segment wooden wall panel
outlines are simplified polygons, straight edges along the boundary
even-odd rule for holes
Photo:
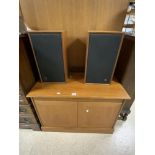
[[[125,16],[128,4],[128,0],[20,0],[21,8],[25,23],[33,30],[63,30],[67,32],[67,48],[69,64],[69,68],[76,67],[84,67],[85,62],[86,44],[87,37],[88,31],[94,31],[92,30],[103,31],[121,31]]]

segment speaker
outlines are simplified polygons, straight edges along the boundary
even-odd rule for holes
[[[66,57],[65,49],[64,44],[64,33],[62,32],[40,32],[34,31],[36,32],[29,32],[29,36],[31,43],[34,55],[38,69],[41,81],[44,82],[65,82],[67,78],[67,74]]]
[[[113,76],[114,71],[118,57],[122,42],[124,34],[121,32],[89,32],[88,42],[86,58],[85,75],[85,82],[88,83],[97,83],[110,84]]]

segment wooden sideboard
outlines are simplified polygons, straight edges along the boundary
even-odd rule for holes
[[[65,83],[41,83],[37,82],[35,85],[27,95],[27,97],[31,98],[33,104],[41,124],[41,129],[44,131],[58,131],[81,132],[90,132],[109,133],[113,133],[115,124],[117,120],[119,114],[123,106],[124,100],[130,99],[130,97],[122,86],[122,85],[115,81],[112,81],[111,85],[99,84],[86,84],[80,76],[74,76]]]

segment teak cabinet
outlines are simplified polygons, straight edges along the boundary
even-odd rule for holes
[[[69,79],[67,83],[37,83],[31,90],[26,97],[30,97],[32,101],[41,124],[41,129],[44,131],[60,131],[83,132],[93,132],[112,133],[114,130],[114,126],[121,110],[123,106],[123,101],[130,98],[124,88],[118,82],[114,81],[109,85],[99,84],[85,84],[82,79],[77,78]]]

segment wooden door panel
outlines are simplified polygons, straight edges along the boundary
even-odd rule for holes
[[[42,126],[51,127],[77,127],[77,104],[76,102],[66,101],[51,101],[35,100],[35,106],[41,122],[42,124]]]
[[[114,124],[120,110],[121,106],[122,103],[120,102],[116,103],[112,102],[79,102],[78,105],[78,127],[85,127],[100,128],[112,128]]]

